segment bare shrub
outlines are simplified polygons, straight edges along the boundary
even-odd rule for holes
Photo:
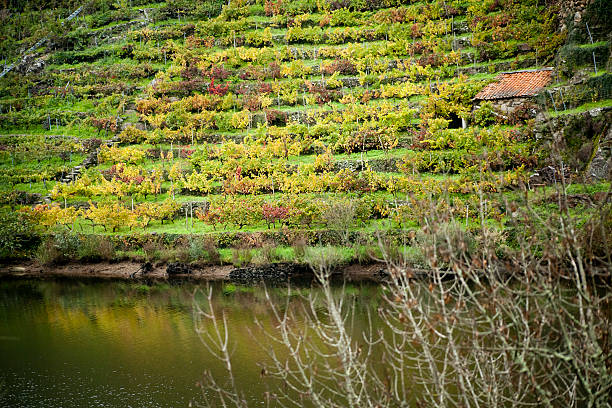
[[[427,225],[418,236],[428,266],[427,278],[415,280],[416,273],[408,256],[399,255],[403,250],[381,241],[379,251],[386,263],[389,277],[384,289],[384,303],[377,309],[382,327],[371,327],[356,331],[351,324],[356,305],[333,290],[329,279],[335,266],[342,260],[341,254],[333,248],[306,248],[304,258],[313,270],[322,289],[320,296],[308,294],[309,308],[297,311],[268,302],[277,324],[274,329],[259,327],[287,351],[281,354],[262,345],[269,353],[264,369],[276,406],[297,406],[305,403],[319,407],[366,406],[394,407],[407,405],[485,407],[562,406],[610,407],[609,393],[612,388],[611,360],[612,314],[611,267],[604,256],[594,262],[585,255],[582,235],[577,232],[579,223],[563,212],[544,218],[530,210],[530,203],[523,203],[524,214],[515,216],[512,221],[522,232],[515,237],[512,262],[496,257],[499,238],[485,226],[476,231],[468,231],[456,224]],[[212,377],[203,385],[217,391],[217,396],[228,403],[240,400],[238,390],[219,386]],[[202,318],[212,319],[213,312],[205,311]],[[222,344],[221,357],[231,359],[222,351],[230,346]],[[535,242],[533,230],[539,230],[541,234]]]
[[[476,251],[477,247],[477,243],[472,233],[455,222],[445,222],[428,225],[417,233],[417,241],[420,247],[426,251],[426,257],[435,261],[449,263],[451,259],[469,262]]]
[[[330,283],[333,267],[342,261],[341,253],[332,248],[305,248],[304,259],[310,265],[321,288],[320,295],[309,293],[305,308],[296,310],[269,302],[269,309],[277,323],[273,328],[260,326],[270,340],[284,346],[282,353],[261,345],[269,354],[262,371],[276,406],[355,407],[398,407],[409,406],[448,407],[612,407],[612,267],[609,251],[611,205],[605,201],[591,213],[590,221],[570,210],[564,176],[556,183],[555,209],[548,205],[544,212],[526,191],[515,203],[495,203],[507,209],[504,236],[487,222],[491,198],[482,193],[469,229],[460,224],[450,208],[444,209],[433,199],[423,211],[422,228],[416,239],[428,270],[416,271],[404,244],[379,240],[380,259],[385,262],[388,277],[383,289],[383,302],[378,308],[378,316],[368,316],[369,327],[353,328],[356,307],[350,297],[334,291]],[[212,335],[206,344],[225,364],[231,379],[230,334],[220,329],[209,301],[209,309],[198,311],[198,323],[212,322]],[[210,375],[202,385],[219,399],[208,406],[247,406],[234,382],[222,388]],[[350,211],[338,217],[337,225],[348,226]],[[377,317],[379,325],[371,323]]]

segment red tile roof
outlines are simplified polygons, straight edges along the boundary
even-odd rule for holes
[[[498,76],[497,81],[488,85],[475,96],[475,100],[490,100],[520,97],[534,96],[551,81],[553,72],[551,67],[546,69],[530,70],[502,73]]]

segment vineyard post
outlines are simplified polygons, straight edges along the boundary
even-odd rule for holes
[[[455,41],[456,43],[456,37],[454,29],[454,14],[451,19],[451,28],[453,36],[453,39],[452,48],[454,52]]]
[[[561,88],[559,88],[560,95],[562,102],[564,111],[565,110],[567,110],[567,109],[564,99],[563,93]]]
[[[185,216],[185,227],[187,230],[188,226],[188,214],[187,207],[184,208]]]
[[[592,53],[594,65],[594,70],[596,75],[598,71],[597,69],[597,66],[595,52],[594,50]],[[585,22],[588,34],[590,39],[591,45],[593,45],[593,40],[588,24],[588,22]]]
[[[557,109],[555,101],[551,91],[549,90],[548,89],[548,93],[551,99],[555,112],[556,113],[557,113]]]

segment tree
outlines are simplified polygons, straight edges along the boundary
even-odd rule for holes
[[[95,204],[90,201],[88,210],[85,211],[84,218],[90,220],[92,224],[92,230],[97,225],[101,225],[105,231],[111,230],[112,232],[116,232],[119,228],[127,226],[131,229],[139,224],[136,213],[134,213],[116,202],[112,204]]]

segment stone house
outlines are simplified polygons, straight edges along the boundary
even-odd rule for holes
[[[510,72],[501,72],[496,81],[488,85],[477,94],[474,99],[474,105],[476,109],[484,101],[488,101],[498,110],[504,115],[510,115],[517,108],[530,101],[552,81],[553,76],[553,72],[552,68],[544,68],[540,69],[525,70]]]

